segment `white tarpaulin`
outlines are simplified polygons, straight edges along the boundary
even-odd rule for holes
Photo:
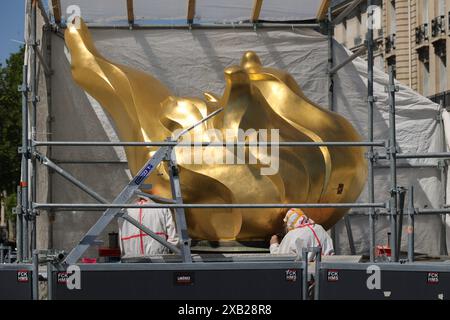
[[[113,61],[148,72],[163,82],[178,96],[201,97],[203,92],[211,92],[220,96],[224,88],[223,69],[238,62],[246,50],[253,50],[259,55],[264,65],[289,71],[297,81],[310,99],[327,107],[327,38],[311,30],[207,30],[203,29],[185,30],[91,30],[97,47],[102,54]],[[65,53],[63,39],[53,36],[52,67],[55,71],[52,81],[54,122],[52,140],[87,140],[96,141],[113,136],[106,117],[93,99],[88,97],[72,80],[69,63]],[[400,84],[400,91],[397,95],[397,138],[400,152],[440,152],[443,145],[441,130],[438,119],[439,106]],[[339,71],[335,78],[335,108],[352,122],[361,134],[367,136],[367,108],[366,63],[358,59]],[[406,187],[415,185],[416,207],[438,208],[442,202],[441,196],[440,171],[435,167],[430,167],[437,160],[400,161],[403,166],[424,164],[424,168],[398,168],[399,184]],[[66,168],[102,194],[111,199],[115,193],[128,179],[123,166],[112,166],[87,169],[87,165],[71,165]],[[418,252],[438,254],[442,229],[441,219],[436,216],[416,217],[416,248]],[[388,81],[387,75],[376,69],[375,74],[375,95],[378,99],[374,115],[375,140],[386,140],[388,136],[388,102],[384,87]],[[53,155],[62,159],[107,159],[124,157],[113,152],[113,148],[78,148],[56,148]],[[351,221],[357,252],[368,253],[369,218],[353,215]],[[86,198],[58,177],[53,182],[53,202],[79,202]],[[389,198],[390,183],[388,168],[376,169],[375,184],[376,202],[386,202]],[[385,244],[389,224],[386,218],[379,217],[377,221],[377,244]],[[337,225],[340,253],[348,253],[349,249],[343,223]],[[75,215],[70,215],[71,233],[81,233],[91,226],[80,219],[76,222]],[[334,54],[337,64],[348,56],[347,50],[335,43]],[[60,232],[60,236],[54,235],[55,247],[59,242],[64,242],[63,248],[75,244]],[[67,227],[66,216],[58,215],[54,229]],[[359,200],[367,201],[366,189]]]
[[[62,15],[66,18],[73,13],[73,8],[68,7],[75,5],[79,7],[81,11],[81,16],[89,23],[103,24],[114,23],[127,23],[127,0],[61,0]],[[199,22],[228,23],[249,20],[253,7],[253,0],[196,0],[196,8],[195,21]],[[315,19],[319,10],[322,1],[314,0],[265,0],[262,5],[260,19],[265,20],[283,21],[290,20],[304,20]],[[168,22],[185,21],[187,16],[188,0],[134,0],[134,13],[136,22],[143,21],[162,21],[166,20]]]

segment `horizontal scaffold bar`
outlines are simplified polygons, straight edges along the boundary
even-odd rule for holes
[[[56,203],[33,203],[33,209],[42,209],[73,208],[82,209],[101,208],[105,209],[110,208],[194,208],[205,209],[212,208],[210,209],[219,208],[245,208],[249,209],[252,208],[368,208],[372,207],[377,208],[386,208],[386,203],[346,203],[302,204],[160,204],[156,203],[143,205],[135,204],[86,204]]]
[[[212,142],[184,143],[180,142],[180,143],[170,141],[158,142],[132,142],[90,141],[34,141],[33,146],[127,146],[144,147],[142,146],[153,147],[171,146],[186,147],[213,147],[246,146],[268,146],[272,145],[286,147],[286,146],[297,147],[316,147],[320,146],[341,147],[357,147],[372,146],[385,147],[385,141],[363,142],[282,142],[254,142],[256,143],[248,142],[236,142],[232,143]]]
[[[441,153],[400,153],[395,156],[400,159],[427,158],[449,158],[450,160],[450,152],[445,152]]]
[[[280,22],[272,22],[266,21],[259,23],[241,23],[219,24],[163,24],[159,25],[155,24],[134,24],[132,27],[133,30],[158,29],[229,29],[254,29],[256,25],[259,28],[275,28],[286,29],[299,28],[316,29],[321,27],[320,24],[315,23],[287,22],[286,23]],[[127,25],[109,25],[87,24],[90,29],[119,29],[129,30],[131,26]]]
[[[415,214],[420,215],[429,215],[446,214],[450,214],[450,208],[439,208],[437,209],[417,209],[415,210]]]

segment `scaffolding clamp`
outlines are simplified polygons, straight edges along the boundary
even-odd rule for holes
[[[371,215],[373,216],[374,220],[378,220],[378,219],[380,215],[380,213],[382,213],[380,209],[375,209]]]
[[[407,191],[407,189],[406,188],[401,186],[397,186],[396,190],[394,191],[399,195],[401,196],[399,197],[404,197]],[[402,207],[401,205],[400,207]],[[400,208],[399,209],[400,211]]]
[[[379,158],[379,153],[377,152],[369,151],[365,153],[366,158],[374,163],[378,162]]]
[[[396,188],[392,188],[390,191],[390,193],[391,197],[395,195],[395,194],[400,195],[402,195],[406,193],[407,189],[401,186],[397,186]]]
[[[387,140],[386,145],[385,143],[385,148],[386,152],[387,160],[391,159],[392,155],[393,156],[400,152],[399,151],[396,145],[393,145],[391,142],[391,140]]]
[[[389,192],[391,197],[393,197],[396,193],[397,195],[399,191],[398,188],[391,188]]]
[[[398,153],[397,147],[395,146],[390,145],[390,146],[387,147],[387,150],[389,155],[393,155]]]
[[[400,90],[399,86],[397,85],[389,85],[385,86],[385,92],[389,92],[391,93],[395,92],[399,92]]]
[[[22,84],[18,86],[18,91],[24,93],[25,93],[29,91],[27,86],[24,84]]]
[[[30,147],[26,147],[20,146],[22,147],[18,147],[18,154],[24,155],[26,159],[31,159],[31,151]]]
[[[34,158],[40,162],[38,163],[44,164],[45,157],[43,157],[40,153],[36,152],[34,152]]]
[[[387,213],[388,212],[390,212],[391,206],[391,199],[387,200],[389,201],[386,201],[385,205]],[[391,191],[392,193],[392,190]]]
[[[55,250],[49,249],[51,250],[44,250],[41,252],[45,255],[45,259],[47,262],[56,263],[60,263],[64,258],[66,254],[66,252],[64,251]]]
[[[31,102],[33,103],[37,103],[41,101],[40,98],[41,97],[37,95],[33,95],[31,98]]]
[[[34,49],[39,46],[40,46],[40,40],[33,41],[32,39],[31,39],[27,41],[26,44]]]
[[[34,219],[38,216],[40,215],[40,211],[38,209],[34,209],[34,208],[30,210],[30,215],[32,219]]]
[[[367,102],[374,103],[378,101],[378,98],[375,96],[368,96],[367,100],[369,101]]]

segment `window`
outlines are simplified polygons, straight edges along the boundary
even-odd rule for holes
[[[437,15],[441,16],[444,15],[445,15],[446,11],[446,0],[438,0],[438,4],[437,8],[438,10]]]
[[[419,82],[421,94],[425,96],[429,96],[430,94],[429,82],[430,74],[429,53],[429,49],[427,48],[423,48],[418,52],[419,60]]]
[[[436,89],[440,90],[439,91],[439,92],[443,92],[447,90],[447,78],[446,47],[446,43],[442,41],[435,45],[436,61],[436,65],[437,71],[436,69],[437,84]]]
[[[422,75],[421,79],[422,85],[422,94],[425,96],[429,96],[430,94],[430,88],[429,84],[430,74],[429,66],[430,68],[429,62],[425,63],[422,63]]]
[[[421,24],[424,24],[429,22],[429,0],[419,0],[419,1],[421,4]]]
[[[439,77],[439,86],[440,92],[445,92],[447,88],[447,74],[446,57],[444,56],[445,57],[441,57],[438,59]]]
[[[389,34],[395,34],[396,32],[396,15],[395,4],[395,0],[388,0],[388,8],[389,26]]]

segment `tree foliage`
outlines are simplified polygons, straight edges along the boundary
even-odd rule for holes
[[[20,179],[20,156],[18,153],[18,148],[21,142],[21,94],[18,90],[18,86],[22,84],[22,69],[24,58],[24,48],[22,47],[19,52],[11,54],[10,58],[6,60],[5,66],[0,65],[0,192],[5,189],[9,195],[15,192]]]
[[[13,211],[13,210],[17,205],[17,197],[16,193],[11,193],[13,194],[8,195],[5,200],[6,218],[9,221],[13,221],[13,224],[15,221]]]

